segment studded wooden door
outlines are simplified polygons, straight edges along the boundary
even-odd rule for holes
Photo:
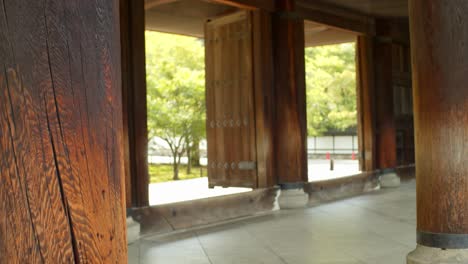
[[[246,11],[242,11],[206,22],[205,31],[206,63],[206,93],[207,117],[208,167],[209,187],[219,186],[228,187],[248,187],[253,188],[257,187],[257,170],[255,132],[254,91],[253,72],[252,14]]]

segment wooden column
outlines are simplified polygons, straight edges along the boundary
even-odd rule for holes
[[[393,64],[392,51],[392,43],[389,41],[381,41],[377,39],[374,46],[375,87],[375,107],[376,137],[376,158],[378,170],[393,170],[397,166],[396,147],[396,131],[394,110],[393,89],[394,84],[393,79],[392,62]]]
[[[0,12],[0,263],[118,263],[127,260],[124,181],[119,24],[118,1],[83,1],[77,0],[55,1],[4,0]]]
[[[463,0],[428,1],[424,0],[410,0],[410,16],[413,76],[415,123],[417,198],[417,216],[418,244],[431,247],[444,248],[468,248],[468,101],[468,27],[468,2]]]
[[[122,54],[122,74],[123,102],[125,166],[127,207],[143,207],[149,205],[148,141],[147,114],[145,52],[145,24],[144,1],[140,1],[120,0],[121,11],[121,32]]]
[[[356,60],[357,100],[358,122],[359,152],[360,170],[370,172],[374,170],[376,165],[375,158],[375,123],[374,90],[375,85],[374,78],[374,45],[373,38],[368,36],[358,36],[356,48]]]
[[[280,183],[287,183],[304,182],[308,180],[307,171],[307,140],[306,117],[306,98],[304,44],[304,22],[294,11],[294,0],[277,0],[277,7],[278,11],[274,16],[273,26],[275,77],[275,101],[274,105],[276,113],[275,126],[275,149],[276,155],[275,164],[278,177]]]
[[[274,159],[275,155],[274,148],[274,126],[273,122],[274,114],[273,110],[274,106],[273,68],[272,25],[272,18],[269,12],[260,9],[252,12],[253,40],[254,73],[255,107],[256,138],[257,158],[258,187],[261,188],[273,187],[276,183],[274,167],[275,163]]]

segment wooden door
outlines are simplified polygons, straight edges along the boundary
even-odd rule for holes
[[[207,137],[208,145],[208,175],[210,187],[218,186],[229,187],[244,187],[257,188],[257,172],[254,97],[252,25],[252,13],[247,11],[242,11],[212,20],[207,22],[205,28],[206,72]]]

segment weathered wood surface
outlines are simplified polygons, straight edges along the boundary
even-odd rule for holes
[[[118,263],[126,259],[126,251],[122,133],[122,122],[118,1],[47,1],[3,0],[0,5],[0,263]]]
[[[358,130],[360,159],[360,169],[363,171],[373,171],[376,165],[375,152],[375,116],[374,93],[375,80],[374,79],[374,65],[373,58],[374,50],[372,37],[364,36],[359,36],[357,39],[356,52],[356,65],[357,100],[358,122]]]
[[[254,70],[255,111],[256,129],[257,161],[258,187],[261,188],[271,187],[277,184],[274,172],[274,144],[273,140],[275,131],[273,122],[274,114],[273,110],[274,106],[273,63],[272,30],[272,21],[270,13],[262,10],[253,11],[253,17],[252,21],[253,27],[253,52],[254,60],[253,64]]]
[[[124,140],[126,191],[127,207],[141,207],[149,205],[148,140],[147,115],[146,79],[145,58],[145,15],[142,1],[120,0],[121,24],[122,64],[123,115],[124,121]]]
[[[274,15],[273,22],[273,27],[275,78],[275,152],[276,155],[275,162],[276,174],[280,183],[286,183],[307,181],[307,144],[306,111],[305,57],[304,36],[304,23],[302,19],[294,16],[292,12],[295,10],[294,1],[285,0],[283,1],[277,1],[277,6],[280,11]]]
[[[466,14],[468,10],[468,2],[461,0],[429,1],[420,0],[410,0],[410,16],[413,74],[415,125],[417,196],[417,212],[418,216],[417,225],[419,231],[438,233],[463,234],[468,234],[468,161],[468,51],[467,47],[468,39],[468,18]]]
[[[316,206],[328,202],[365,194],[365,193],[374,191],[379,186],[378,175],[374,172],[365,172],[347,177],[316,182],[310,182],[305,184],[304,191],[309,194],[309,206]]]
[[[181,230],[199,227],[222,222],[271,212],[274,208],[278,189],[274,188],[263,188],[249,192],[222,196],[196,200],[135,209],[132,213],[133,218],[137,221],[141,223],[141,235],[145,236],[147,235],[162,234],[177,230]]]
[[[215,19],[207,23],[205,28],[206,80],[207,133],[208,149],[208,177],[210,186],[221,186],[228,187],[232,186],[256,188],[258,184],[257,179],[257,160],[254,86],[252,16],[251,11],[242,11]],[[242,168],[246,162],[255,165],[248,169]]]

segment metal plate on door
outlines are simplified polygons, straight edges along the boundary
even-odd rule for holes
[[[255,170],[256,168],[256,162],[250,161],[241,161],[238,166],[239,170]]]

